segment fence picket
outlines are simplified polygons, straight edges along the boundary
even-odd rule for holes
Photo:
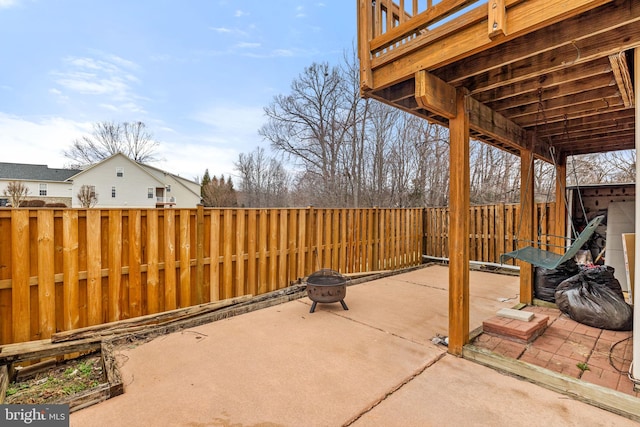
[[[156,237],[159,235],[158,220],[158,210],[149,210],[147,214],[147,231],[146,246],[147,250],[146,257],[147,270],[146,277],[146,305],[148,314],[156,313],[160,311],[160,307],[159,303],[160,297],[159,249],[159,239]]]
[[[13,249],[11,259],[12,287],[11,300],[13,327],[12,332],[13,336],[12,339],[16,342],[31,340],[30,321],[31,316],[30,295],[30,286],[29,282],[30,270],[29,243],[29,212],[25,210],[13,210],[11,217],[11,244]]]
[[[172,310],[177,308],[176,273],[176,240],[175,217],[175,211],[170,209],[164,209],[164,240],[165,238],[164,252],[164,310]]]
[[[50,338],[52,334],[56,332],[55,311],[56,313],[55,298],[55,264],[54,223],[54,212],[51,210],[39,210],[37,214],[38,240],[38,276],[39,280],[38,287],[39,321],[39,338],[42,339]]]
[[[128,222],[129,228],[128,232],[129,242],[129,262],[128,260],[129,272],[128,276],[129,282],[128,292],[129,308],[129,317],[137,317],[143,315],[142,306],[142,295],[141,272],[142,257],[141,250],[141,210],[131,209],[128,213]]]
[[[78,328],[80,324],[79,272],[78,259],[78,211],[74,210],[65,210],[63,213],[63,278],[64,310],[65,314],[64,319],[64,328],[67,330]]]
[[[191,267],[190,263],[191,257],[191,238],[190,211],[187,209],[181,209],[179,212],[179,241],[180,249],[179,260],[180,258],[179,275],[180,280],[179,285],[179,307],[186,307],[192,305],[191,284]]]

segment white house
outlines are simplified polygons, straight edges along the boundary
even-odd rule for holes
[[[95,207],[137,207],[141,208],[158,207],[194,208],[200,201],[200,185],[196,182],[189,180],[159,169],[133,161],[126,156],[118,153],[73,175],[69,180],[72,185],[73,207],[81,207],[81,203],[76,196],[83,185],[90,186],[96,194],[97,200]]]
[[[121,154],[116,154],[83,170],[63,169],[51,169],[44,165],[36,165],[9,163],[0,163],[0,206],[5,206],[9,200],[3,193],[9,183],[15,180],[24,183],[29,191],[27,200],[38,199],[47,202],[63,203],[71,207],[83,207],[77,196],[83,185],[89,186],[96,196],[97,202],[93,207],[120,207],[143,208],[163,207],[194,208],[200,201],[200,184],[148,165],[138,163]]]
[[[81,171],[76,169],[55,169],[49,168],[45,165],[29,164],[7,163],[0,162],[0,206],[6,206],[10,202],[10,198],[4,195],[7,188],[10,183],[15,181],[20,182],[26,186],[27,190],[27,195],[25,200],[41,200],[47,203],[62,203],[71,206],[73,196],[71,186],[68,179]]]

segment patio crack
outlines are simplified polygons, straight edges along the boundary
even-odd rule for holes
[[[390,279],[398,282],[410,284],[420,286],[437,290],[446,291],[448,291],[448,289],[449,288],[440,286],[432,285],[424,283],[420,283],[412,281],[395,279]]]
[[[431,360],[417,370],[411,375],[398,384],[355,416],[350,419],[341,426],[345,427],[350,426],[364,415],[371,411],[391,396],[424,372],[428,368],[436,363],[444,357],[448,353],[443,352],[434,359]]]
[[[346,316],[338,312],[334,313],[331,313],[342,318],[353,322],[369,328],[392,336],[416,344],[420,345],[424,345],[426,343],[419,341],[415,340],[384,329]]]

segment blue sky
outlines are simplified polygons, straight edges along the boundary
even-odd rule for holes
[[[256,132],[264,122],[263,108],[278,94],[287,94],[292,81],[314,62],[341,63],[344,52],[352,48],[356,35],[356,2],[340,0],[280,0],[273,2],[249,0],[0,0],[0,162],[46,164],[50,167],[63,167],[68,161],[62,154],[78,136],[89,134],[93,123],[100,121],[144,121],[158,142],[161,160],[153,165],[190,179],[202,176],[206,167],[212,175],[233,174],[233,163],[241,152],[249,153],[259,146],[269,148]]]

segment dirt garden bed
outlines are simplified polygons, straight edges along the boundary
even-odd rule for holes
[[[75,359],[58,362],[54,359],[35,366],[35,371],[31,373],[29,367],[17,371],[16,379],[9,383],[5,395],[4,404],[30,404],[69,403],[78,395],[89,392],[97,388],[102,384],[107,383],[100,355],[96,354],[90,354]]]
[[[83,340],[79,342],[55,344],[44,341],[18,345],[4,346],[0,354],[0,403],[9,404],[68,404],[70,413],[123,393],[124,390],[119,371],[116,365],[111,343],[92,340]]]

